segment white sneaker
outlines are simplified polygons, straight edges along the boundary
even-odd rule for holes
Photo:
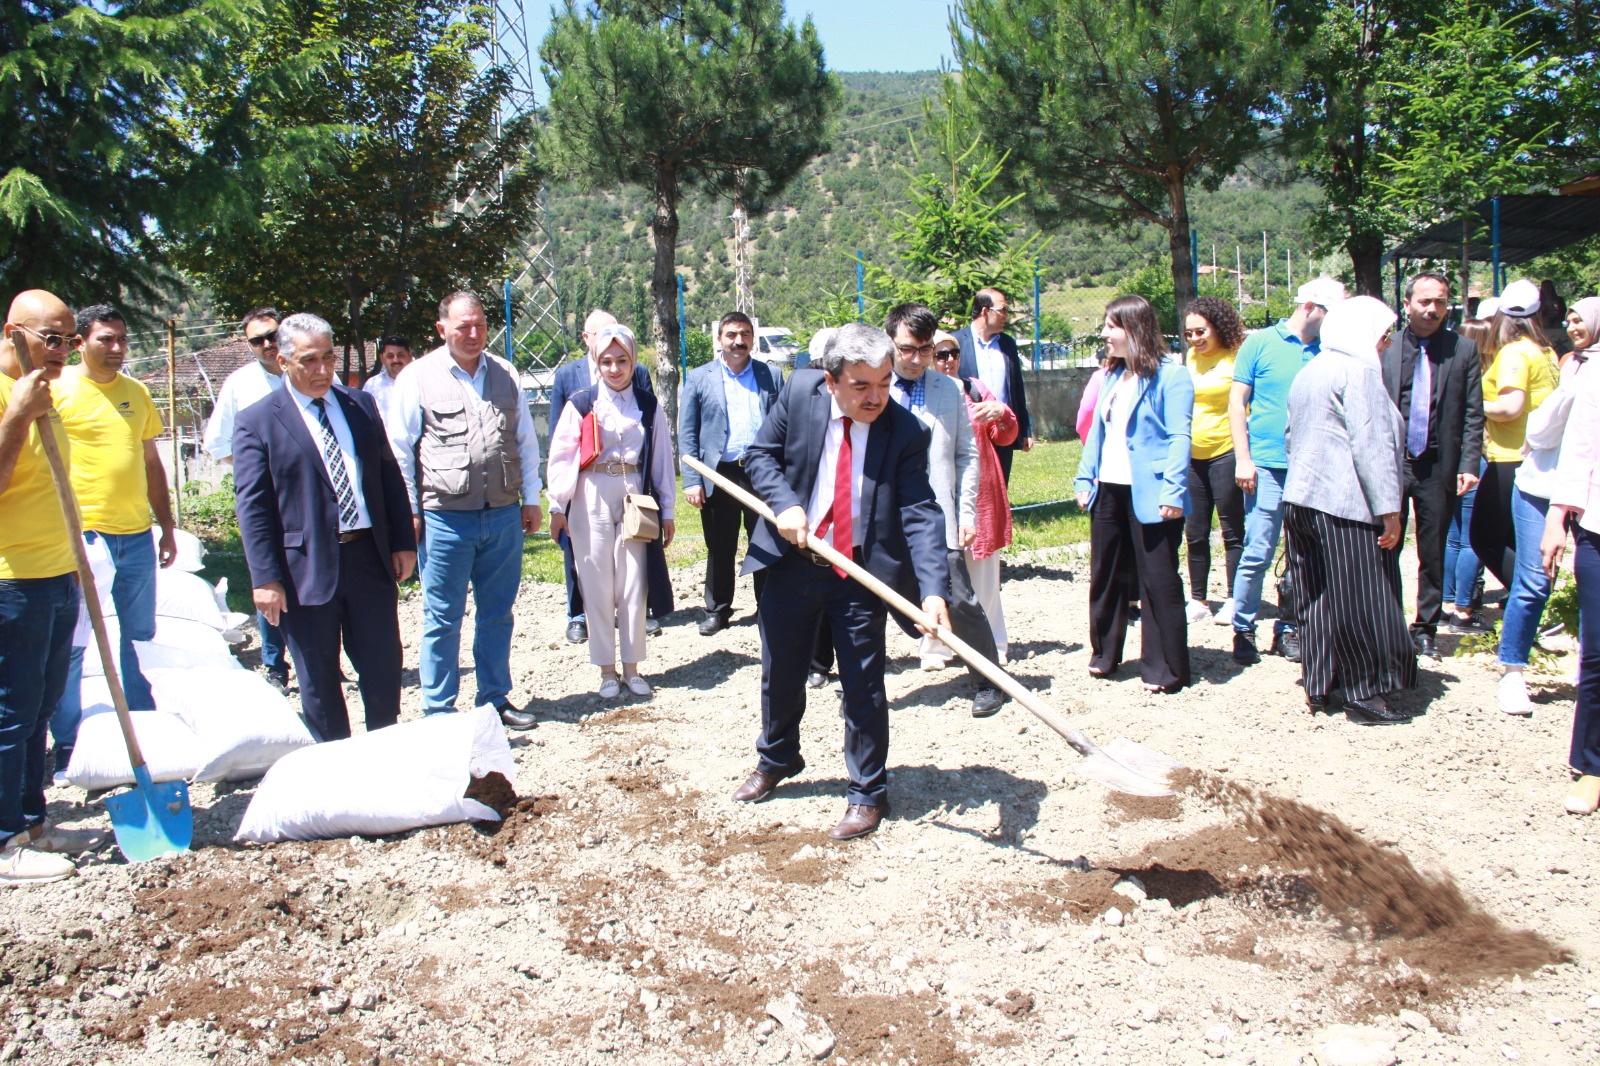
[[[1235,601],[1230,598],[1223,601],[1216,612],[1211,616],[1214,624],[1225,626],[1231,626],[1233,619],[1235,607]]]
[[[1526,717],[1533,715],[1533,706],[1529,697],[1522,671],[1515,671],[1503,674],[1498,687],[1498,704],[1501,711],[1509,715]]]
[[[630,692],[637,696],[646,697],[652,695],[652,689],[648,682],[641,676],[635,676],[627,678],[625,682]]]
[[[1187,620],[1189,624],[1198,624],[1212,618],[1209,606],[1205,603],[1191,599],[1187,602],[1185,610]]]
[[[620,695],[620,681],[614,677],[604,677],[600,683],[597,694],[604,699],[613,699]]]
[[[0,887],[48,883],[71,877],[76,871],[76,867],[70,860],[38,850],[33,847],[19,844],[14,837],[12,842],[0,851]]]
[[[43,824],[30,831],[30,839],[27,847],[51,854],[78,854],[96,850],[106,845],[110,839],[109,834],[98,830],[73,830],[47,824]]]

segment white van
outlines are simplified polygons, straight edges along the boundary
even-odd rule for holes
[[[754,355],[768,362],[776,363],[786,366],[791,366],[798,351],[798,345],[791,330],[780,327],[763,327],[757,327]]]

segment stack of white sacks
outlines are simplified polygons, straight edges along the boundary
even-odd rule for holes
[[[157,709],[133,712],[134,729],[153,780],[229,781],[259,777],[287,752],[315,743],[304,722],[285,697],[260,676],[243,668],[229,648],[244,638],[238,628],[248,616],[226,610],[226,579],[214,588],[195,573],[203,567],[204,549],[196,536],[178,530],[178,558],[172,567],[157,571],[157,630],[153,642],[135,642],[141,666],[152,687]],[[83,717],[66,778],[72,784],[92,791],[133,784],[133,775],[96,642],[85,617],[80,621],[78,642],[85,645],[82,691]],[[113,573],[107,557],[89,546],[112,649],[121,645],[109,591]]]

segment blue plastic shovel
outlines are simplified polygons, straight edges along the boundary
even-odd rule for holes
[[[185,782],[153,783],[134,732],[115,657],[108,638],[100,600],[84,544],[78,506],[65,469],[55,435],[60,416],[52,409],[38,419],[38,429],[72,544],[81,587],[135,779],[134,790],[105,798],[118,846],[129,861],[141,861],[188,852],[193,836],[193,817]],[[24,373],[32,371],[27,332],[19,329],[11,337]]]

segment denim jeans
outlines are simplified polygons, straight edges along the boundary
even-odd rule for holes
[[[520,585],[523,541],[520,506],[511,506],[470,511],[427,510],[423,512],[428,549],[423,579],[424,611],[419,673],[425,714],[451,710],[459,693],[459,659],[460,637],[469,581],[473,590],[475,610],[474,660],[478,705],[491,704],[507,697],[511,689],[509,659],[513,625],[512,609]]]
[[[274,673],[286,673],[288,668],[285,659],[285,639],[280,626],[273,625],[266,620],[265,616],[257,612],[257,623],[261,641],[261,655],[263,668]]]
[[[120,678],[130,709],[147,710],[155,708],[149,683],[142,673],[134,646],[135,641],[147,642],[154,639],[156,630],[157,578],[157,556],[153,539],[149,532],[121,535],[85,531],[85,540],[92,543],[97,539],[103,541],[115,571],[110,592],[121,636],[119,655]],[[69,682],[70,698],[77,699],[76,688]]]
[[[1233,625],[1235,632],[1253,632],[1267,575],[1272,566],[1281,535],[1283,519],[1283,493],[1287,470],[1257,466],[1257,493],[1245,495],[1245,537],[1233,587],[1234,612]],[[1274,625],[1275,633],[1294,628],[1280,619]]]
[[[46,753],[49,719],[65,688],[69,653],[78,615],[79,591],[73,574],[47,578],[0,580],[0,844],[45,820]]]
[[[1456,498],[1453,517],[1449,527],[1444,560],[1442,596],[1445,603],[1454,603],[1458,611],[1465,612],[1475,608],[1475,591],[1484,569],[1470,544],[1469,531],[1476,494],[1476,488]]]
[[[1549,501],[1535,496],[1524,495],[1520,489],[1512,489],[1512,516],[1516,538],[1515,566],[1504,609],[1498,657],[1499,662],[1506,665],[1526,666],[1551,590],[1551,583],[1543,568],[1540,548]]]

